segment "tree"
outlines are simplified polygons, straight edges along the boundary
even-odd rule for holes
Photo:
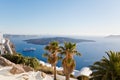
[[[63,70],[66,77],[66,80],[69,80],[70,76],[70,75],[73,71],[75,68],[75,64],[76,66],[75,61],[73,57],[75,55],[80,55],[78,56],[82,55],[76,50],[76,44],[69,42],[65,42],[64,45],[64,47],[61,46],[62,51],[61,55],[62,54],[65,56],[63,60],[62,61]]]
[[[56,66],[58,59],[58,54],[61,50],[60,51],[59,43],[56,41],[52,41],[54,42],[50,42],[45,48],[46,51],[47,49],[48,53],[45,53],[43,56],[48,58],[48,63],[50,63],[54,69],[54,73],[53,71],[54,75],[54,80],[56,80]]]
[[[91,67],[91,71],[92,69],[93,71],[92,75],[94,80],[120,80],[120,52],[116,52],[110,51],[105,53],[107,53],[107,57],[108,58],[104,57],[99,61],[95,62]]]

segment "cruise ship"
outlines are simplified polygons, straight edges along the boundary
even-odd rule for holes
[[[27,52],[34,51],[37,49],[35,48],[25,48],[24,47],[23,52]]]

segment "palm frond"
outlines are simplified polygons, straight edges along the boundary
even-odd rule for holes
[[[64,58],[62,56],[58,56],[58,60],[62,60]]]
[[[79,56],[81,56],[81,53],[76,51],[76,55]]]
[[[90,65],[91,70],[93,70],[93,71],[92,75],[95,77],[92,77],[96,80],[95,78],[99,77],[100,75],[101,77],[101,79],[104,80],[113,80],[111,79],[118,80],[116,79],[120,80],[118,79],[120,76],[120,59],[119,54],[120,56],[119,52],[108,51],[107,53],[106,51],[107,57],[108,58],[104,57],[99,61],[95,62],[91,67]]]
[[[41,56],[47,58],[49,57],[49,54],[47,53],[45,53]]]

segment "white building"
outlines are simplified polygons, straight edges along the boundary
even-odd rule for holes
[[[0,54],[4,54],[7,48],[7,51],[11,54],[13,54],[13,52],[11,48],[9,42],[10,44],[10,40],[8,39],[6,39],[4,38],[2,33],[0,33]]]
[[[0,54],[4,54],[4,48],[5,38],[4,40],[3,35],[4,34],[0,33]]]

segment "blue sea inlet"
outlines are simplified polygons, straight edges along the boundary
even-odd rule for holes
[[[87,42],[77,43],[77,50],[83,55],[80,57],[76,56],[74,57],[76,61],[76,69],[79,70],[83,67],[86,67],[91,65],[96,61],[100,60],[103,56],[106,56],[105,52],[110,50],[115,51],[120,51],[120,38],[116,39],[107,38],[101,37],[76,37],[79,39],[83,39],[94,40],[97,42]],[[10,38],[13,43],[15,46],[17,52],[20,53],[25,56],[35,57],[39,59],[40,60],[47,62],[47,59],[42,57],[42,55],[43,55],[45,51],[44,50],[45,45],[36,45],[27,43],[24,41],[23,40],[29,39],[33,39],[33,37],[28,37],[30,38],[24,37],[14,37]],[[28,48],[32,48],[30,47],[35,48],[37,49],[35,51],[31,51],[27,52],[23,51],[23,49]],[[57,65],[57,66],[61,66],[61,61],[59,61]],[[74,38],[76,38],[75,36]]]

